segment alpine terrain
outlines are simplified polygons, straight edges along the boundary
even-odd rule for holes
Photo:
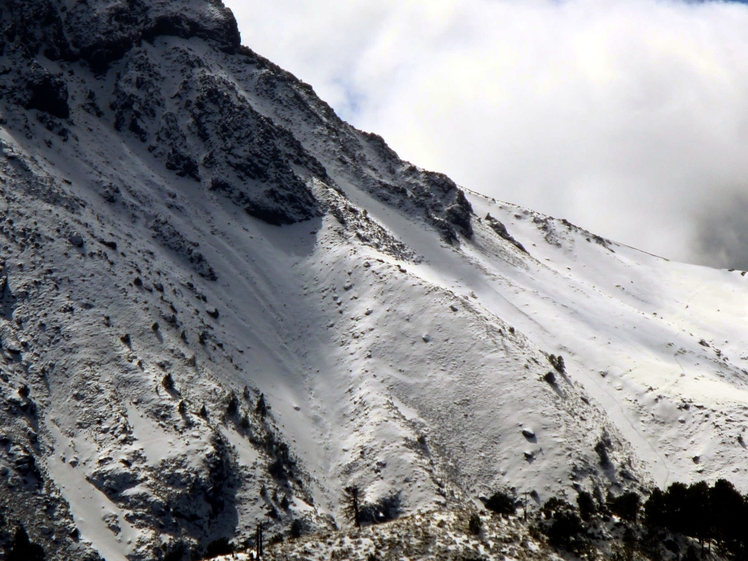
[[[308,86],[240,43],[236,21],[219,0],[2,0],[0,9],[0,552],[10,555],[14,529],[20,526],[49,559],[107,561],[198,558],[210,543],[253,544],[260,521],[266,536],[351,529],[350,492],[359,491],[362,522],[398,519],[391,527],[436,512],[444,529],[500,489],[534,512],[553,496],[573,503],[582,492],[599,504],[631,491],[645,499],[655,486],[724,478],[748,493],[748,347],[748,279],[745,272],[717,270],[667,261],[595,235],[566,222],[462,189],[447,177],[403,161],[378,137],[344,123]]]

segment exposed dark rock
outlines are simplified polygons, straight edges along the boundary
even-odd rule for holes
[[[524,246],[511,235],[507,230],[504,224],[490,215],[491,214],[486,214],[485,220],[492,229],[503,239],[511,243],[520,250],[525,253],[528,253]]]
[[[208,263],[202,253],[198,251],[199,244],[189,240],[168,222],[165,217],[158,215],[151,225],[153,238],[157,240],[163,245],[177,254],[187,259],[192,265],[198,274],[208,280],[214,281],[218,278],[213,269]]]
[[[403,171],[403,176],[407,180],[406,187],[408,194],[408,199],[425,212],[427,218],[441,233],[445,240],[451,243],[456,241],[458,232],[468,239],[472,238],[473,231],[471,222],[472,208],[465,195],[450,178],[443,174],[421,170],[411,165],[407,165]]]
[[[75,55],[71,50],[65,35],[64,26],[59,14],[57,3],[53,0],[4,0],[0,6],[0,27],[3,31],[0,40],[4,47],[3,51],[12,51],[30,59],[36,57],[41,50],[45,57],[51,60],[65,59],[70,61]]]
[[[234,52],[239,48],[240,40],[237,24],[230,11],[217,2],[205,3],[201,8],[206,11],[213,9],[212,17],[205,13],[195,13],[195,9],[186,2],[147,2],[143,0],[129,0],[124,3],[107,3],[101,0],[91,1],[74,5],[66,14],[64,20],[65,30],[73,47],[81,58],[86,61],[94,72],[105,73],[115,61],[120,60],[143,40],[150,42],[161,36],[174,36],[184,38],[198,37],[209,41],[225,52]]]
[[[258,113],[239,97],[233,86],[211,77],[201,78],[191,111],[198,135],[210,151],[211,158],[202,162],[205,167],[220,167],[222,163],[239,179],[235,185],[230,179],[214,176],[211,189],[222,191],[251,215],[275,225],[288,224],[312,218],[321,214],[318,203],[307,186],[305,180],[296,173],[294,167],[308,170],[309,175],[323,180],[327,179],[326,169],[289,133]]]
[[[68,103],[68,91],[67,86],[60,76],[54,76],[48,72],[37,66],[34,71],[28,74],[28,79],[26,85],[26,100],[24,104],[24,109],[36,109],[62,119],[68,118],[70,114]]]

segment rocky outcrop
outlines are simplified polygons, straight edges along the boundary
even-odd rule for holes
[[[58,0],[7,0],[0,9],[0,24],[4,54],[15,53],[24,58],[34,58],[41,54],[50,60],[83,61],[96,73],[106,72],[113,62],[121,59],[130,51],[144,41],[152,42],[159,36],[172,36],[186,39],[197,37],[207,40],[226,53],[236,52],[240,45],[240,37],[236,22],[230,11],[219,2],[199,2],[158,0],[154,2],[135,0],[114,3],[98,0],[76,3],[71,7]]]
[[[320,243],[349,243],[400,261],[419,261],[419,256],[345,191],[347,184],[428,227],[429,232],[453,244],[472,236],[470,203],[452,180],[405,163],[378,136],[359,132],[342,121],[308,86],[240,44],[236,21],[219,0],[8,0],[0,3],[0,126],[9,133],[0,140],[0,418],[0,519],[23,527],[49,558],[94,560],[110,546],[133,561],[163,559],[167,550],[198,558],[210,541],[228,536],[248,536],[257,519],[269,519],[279,532],[295,522],[310,528],[334,525],[328,506],[316,507],[320,485],[306,470],[254,382],[265,356],[264,340],[240,345],[220,324],[232,320],[230,306],[213,295],[257,299],[266,286],[249,252],[242,255],[222,233],[227,221],[251,241],[264,232],[282,246],[285,234],[304,236],[294,251],[310,251],[318,233],[330,225],[335,236]],[[278,322],[282,352],[297,353],[279,314],[259,301],[252,314]],[[91,503],[76,503],[81,487],[106,503],[106,509],[89,516]],[[399,513],[399,495],[387,495],[377,511]],[[226,279],[239,271],[248,277],[239,291]],[[245,368],[242,355],[258,352],[257,367]],[[0,557],[9,538],[0,528]],[[244,387],[243,400],[234,391],[238,379]],[[252,332],[254,316],[241,319]],[[278,234],[277,228],[307,222]]]

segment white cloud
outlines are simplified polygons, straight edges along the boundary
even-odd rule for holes
[[[748,268],[748,216],[741,213],[748,205],[748,8],[743,4],[645,0],[399,0],[277,0],[271,3],[254,0],[227,2],[237,15],[245,44],[311,83],[320,95],[356,126],[381,134],[401,155],[419,165],[444,172],[469,188],[561,217],[616,240],[676,259]]]

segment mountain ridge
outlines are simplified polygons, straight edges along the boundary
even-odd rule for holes
[[[258,520],[279,531],[298,520],[308,531],[346,525],[341,489],[356,484],[387,517],[424,510],[476,507],[476,499],[501,487],[532,495],[533,509],[549,498],[590,491],[602,505],[608,493],[640,492],[680,479],[730,477],[743,489],[748,483],[746,471],[735,471],[745,419],[745,354],[740,351],[748,299],[742,274],[667,262],[596,236],[569,223],[462,189],[448,178],[401,161],[380,137],[348,126],[303,83],[239,43],[235,20],[219,2],[70,2],[51,0],[14,0],[0,7],[3,43],[0,49],[0,155],[2,253],[0,434],[0,512],[10,524],[20,523],[57,559],[159,559],[178,546],[194,557],[216,538],[250,541]]]

